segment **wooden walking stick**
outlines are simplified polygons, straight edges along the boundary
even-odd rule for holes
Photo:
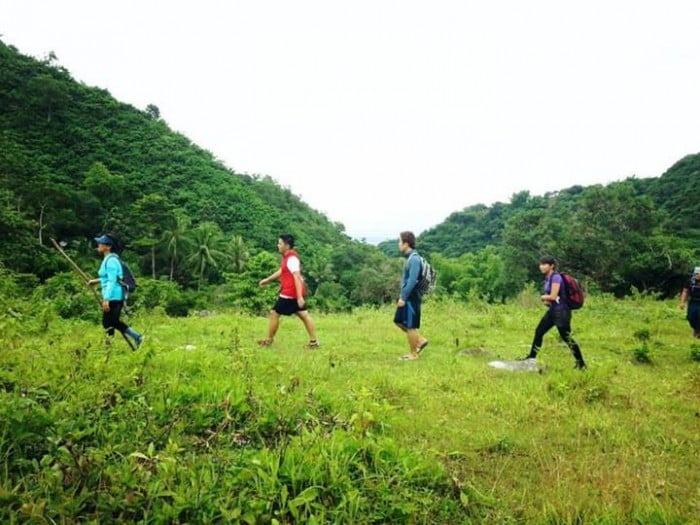
[[[63,249],[55,239],[50,238],[50,241],[59,252],[69,263],[75,272],[79,275],[86,285],[89,285],[90,279],[88,275],[81,269]],[[102,309],[102,300],[97,292],[94,288],[89,287],[100,306]],[[120,331],[121,335],[134,352],[136,348],[123,332]]]

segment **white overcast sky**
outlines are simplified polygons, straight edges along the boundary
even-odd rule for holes
[[[682,156],[700,151],[700,1],[590,0],[585,2],[501,0],[390,0],[276,0],[224,1],[0,0],[0,38],[26,54],[42,57],[52,50],[77,80],[106,89],[115,97],[142,109],[151,103],[159,106],[163,120],[239,172],[271,176],[331,219],[344,223],[350,235],[372,241],[395,237],[400,230],[422,231],[441,222],[452,212],[477,203],[507,202],[517,190],[539,194],[577,184],[605,183],[631,176],[658,176]]]

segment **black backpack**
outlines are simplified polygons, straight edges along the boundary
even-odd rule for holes
[[[128,294],[135,291],[137,287],[137,284],[133,273],[130,269],[127,263],[123,260],[116,254],[112,254],[117,258],[120,263],[122,267],[122,278],[118,281],[124,290],[125,300]]]
[[[417,254],[420,260],[421,265],[420,276],[416,285],[416,289],[421,296],[427,294],[431,293],[435,290],[437,279],[437,273],[431,264],[421,256]]]
[[[689,296],[692,302],[700,302],[700,282],[692,275],[688,285]]]

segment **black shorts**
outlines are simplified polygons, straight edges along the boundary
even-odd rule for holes
[[[273,307],[273,311],[280,315],[284,315],[287,316],[295,314],[301,311],[306,311],[306,303],[303,308],[300,308],[296,299],[285,298],[280,296],[277,301]]]

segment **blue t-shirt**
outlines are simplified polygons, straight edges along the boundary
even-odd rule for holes
[[[549,310],[560,310],[567,309],[568,307],[565,297],[565,290],[562,276],[558,273],[553,273],[550,277],[546,277],[544,283],[544,294],[551,294],[552,284],[559,283],[558,302],[552,302],[549,306]]]
[[[124,300],[124,292],[120,282],[123,277],[123,269],[119,257],[115,254],[108,254],[103,260],[100,266],[98,273],[100,280],[102,295],[104,301],[120,301]]]

